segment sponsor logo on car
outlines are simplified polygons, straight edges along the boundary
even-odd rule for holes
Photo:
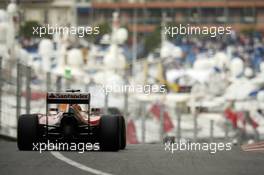
[[[75,94],[71,93],[48,93],[48,99],[89,99],[90,95],[86,93],[73,93]]]

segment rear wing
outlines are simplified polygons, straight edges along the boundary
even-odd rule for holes
[[[90,104],[90,94],[88,93],[79,93],[73,92],[75,93],[69,92],[48,92],[46,98],[46,103],[49,104]]]

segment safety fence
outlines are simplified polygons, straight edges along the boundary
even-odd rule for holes
[[[25,64],[17,60],[5,59],[0,58],[0,134],[6,136],[16,138],[17,119],[21,114],[36,113],[45,113],[46,97],[46,92],[51,91],[64,91],[67,89],[79,89],[82,91],[87,91],[91,93],[91,106],[101,108],[105,111],[118,108],[126,118],[127,136],[128,143],[146,143],[161,142],[168,138],[185,138],[193,140],[205,139],[209,140],[218,139],[227,139],[234,133],[229,122],[220,114],[215,114],[223,120],[216,120],[209,118],[198,117],[199,110],[193,113],[188,109],[187,102],[169,104],[162,97],[155,99],[149,99],[152,95],[148,95],[124,92],[120,93],[115,92],[107,94],[103,91],[98,91],[98,87],[103,85],[101,85],[85,81],[85,77],[73,76],[69,78],[49,72],[45,72],[40,67],[39,69]]]
[[[62,76],[43,71],[42,69],[37,69],[25,64],[25,63],[18,61],[20,60],[4,59],[0,58],[0,119],[1,135],[3,135],[11,137],[16,138],[16,133],[17,121],[18,117],[22,114],[37,113],[45,113],[46,97],[46,92],[51,91],[59,91],[71,88],[72,84],[76,85],[83,90],[85,87],[85,85],[73,78],[69,79],[62,77]]]

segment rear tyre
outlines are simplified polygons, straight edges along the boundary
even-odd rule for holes
[[[32,150],[33,146],[33,143],[37,141],[38,131],[38,116],[36,115],[21,115],[18,120],[17,133],[17,145],[20,151],[21,150]]]
[[[109,116],[105,115],[101,117],[100,122],[100,132],[99,130],[100,138],[100,149],[104,151],[118,151],[119,147],[119,117],[115,116]]]
[[[119,116],[119,120],[120,132],[120,149],[125,149],[126,145],[126,131],[125,120],[123,116]]]

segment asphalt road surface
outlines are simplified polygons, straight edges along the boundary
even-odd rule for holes
[[[41,153],[34,151],[17,151],[16,142],[0,140],[0,175],[11,175],[15,174],[20,175],[72,175],[76,174],[79,175],[100,174],[105,175],[109,174],[132,175],[149,175],[147,174],[170,175],[213,175],[247,175],[251,174],[258,175],[263,175],[264,171],[264,153],[260,152],[244,152],[238,147],[233,147],[231,151],[219,152],[215,154],[211,154],[205,151],[178,151],[173,154],[165,151],[163,145],[158,144],[128,145],[126,150],[115,152],[86,152],[82,154],[75,152],[47,152]]]

